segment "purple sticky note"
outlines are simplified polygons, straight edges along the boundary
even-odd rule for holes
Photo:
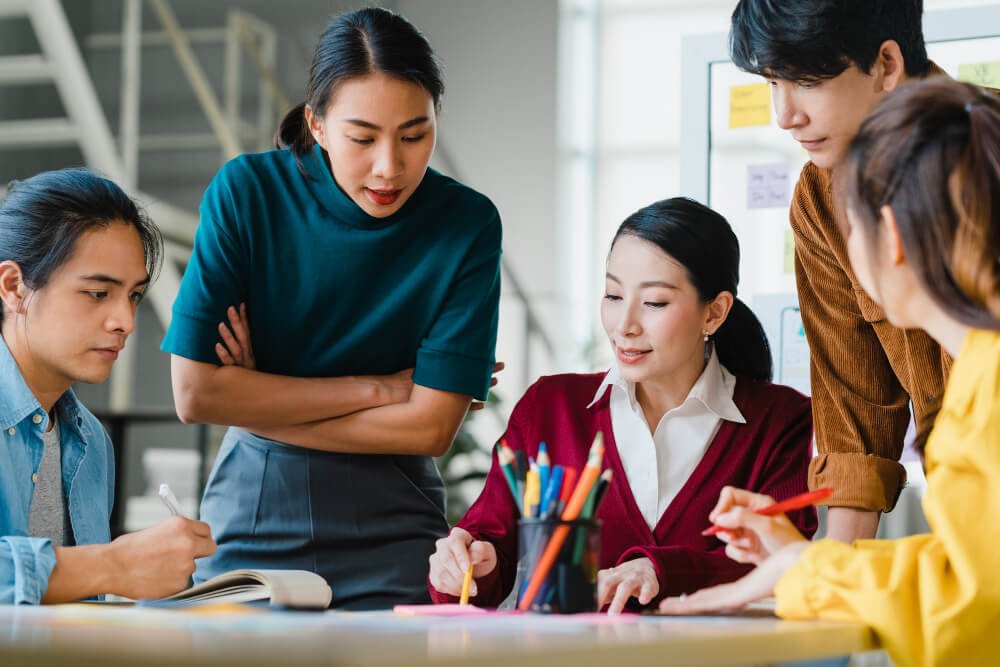
[[[783,208],[788,206],[790,202],[789,185],[789,168],[787,164],[781,163],[748,166],[747,209]]]

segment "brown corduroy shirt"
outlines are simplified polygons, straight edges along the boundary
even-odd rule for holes
[[[790,218],[795,241],[795,271],[800,307],[810,352],[814,431],[819,455],[810,463],[809,488],[834,487],[835,493],[823,504],[875,511],[889,511],[894,507],[907,478],[899,461],[908,424],[911,401],[918,432],[925,432],[931,427],[945,387],[952,359],[922,330],[902,330],[888,323],[884,311],[865,294],[852,271],[834,207],[832,172],[809,163],[803,168],[793,196]],[[927,76],[947,76],[946,72],[932,62]],[[1000,89],[984,88],[991,94],[1000,96]]]
[[[814,431],[819,454],[809,467],[809,488],[832,486],[836,493],[825,504],[874,511],[892,510],[906,481],[905,470],[899,462],[910,417],[911,400],[918,430],[929,428],[944,388],[949,360],[935,341],[920,330],[904,330],[890,325],[882,309],[865,294],[852,271],[834,208],[832,172],[807,162],[795,188],[790,216],[795,242],[795,273],[802,318],[810,350]]]

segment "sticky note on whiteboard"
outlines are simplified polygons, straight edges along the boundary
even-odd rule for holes
[[[785,274],[794,274],[795,248],[793,233],[791,229],[786,229],[784,239],[784,253],[783,251],[784,264],[783,269]]]
[[[783,208],[788,206],[790,202],[789,187],[789,166],[784,163],[752,165],[747,166],[747,209]]]
[[[738,86],[730,87],[730,109],[729,124],[730,128],[739,128],[770,125],[771,119],[771,103],[770,90],[767,83]]]
[[[961,81],[994,88],[1000,88],[1000,61],[960,65],[958,71],[958,79]]]

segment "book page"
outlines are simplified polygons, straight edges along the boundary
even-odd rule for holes
[[[324,579],[315,573],[302,570],[236,570],[215,577],[198,585],[162,599],[162,601],[190,604],[200,604],[224,602],[246,602],[270,599],[272,605],[302,608],[327,608],[332,598],[332,592]]]

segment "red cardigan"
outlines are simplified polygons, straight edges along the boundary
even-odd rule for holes
[[[671,502],[651,532],[632,495],[615,442],[610,417],[609,392],[588,409],[605,373],[567,374],[543,377],[530,387],[513,410],[504,436],[509,447],[535,457],[540,440],[546,442],[552,463],[582,469],[596,431],[603,431],[606,449],[604,467],[613,470],[613,479],[596,516],[603,521],[601,536],[601,569],[646,556],[653,563],[660,585],[659,595],[648,606],[655,606],[663,597],[693,592],[704,587],[735,580],[752,568],[730,560],[724,553],[724,544],[715,537],[704,537],[699,533],[709,525],[708,516],[725,484],[783,498],[807,491],[807,472],[812,453],[812,421],[810,399],[787,387],[737,377],[733,399],[747,423],[724,421],[692,474]],[[458,524],[478,539],[491,541],[497,549],[498,568],[477,580],[478,595],[472,602],[483,607],[498,606],[513,587],[516,566],[518,511],[495,456],[482,493]],[[814,508],[789,513],[789,518],[809,538],[818,526]],[[456,601],[429,585],[432,601],[439,603]]]

